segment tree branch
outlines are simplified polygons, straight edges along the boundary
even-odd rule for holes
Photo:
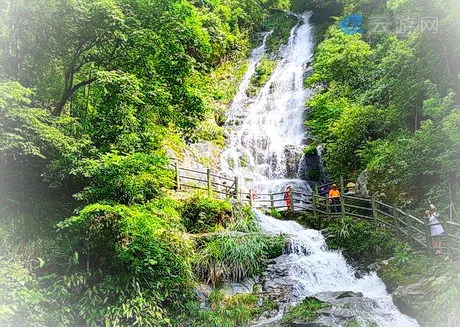
[[[64,106],[72,95],[79,89],[82,87],[92,83],[92,82],[96,81],[96,77],[94,77],[80,82],[71,87],[66,90],[61,98],[60,102],[57,105],[55,110],[53,114],[56,116],[60,115]]]

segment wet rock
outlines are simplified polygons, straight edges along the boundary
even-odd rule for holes
[[[336,298],[337,299],[345,298],[350,297],[363,297],[363,294],[360,292],[355,292],[347,291],[339,294]]]
[[[262,292],[261,293],[265,299],[277,301],[275,302],[279,303],[286,303],[295,299],[293,292],[294,281],[289,278],[289,263],[287,260],[287,256],[283,255],[271,261],[264,272],[261,279]]]
[[[397,287],[392,294],[393,301],[398,307],[402,313],[415,317],[422,324],[427,323],[432,315],[429,310],[433,301],[439,292],[439,286],[448,279],[448,275],[444,275],[439,277],[429,277],[412,284]]]
[[[179,166],[199,170],[203,170],[208,167],[209,167],[215,171],[218,171],[220,167],[220,156],[222,149],[208,141],[203,141],[203,142],[192,144],[183,149],[175,148],[169,146],[165,146],[166,153],[170,158],[175,159],[179,162]],[[199,175],[195,173],[187,172],[187,176],[203,178],[203,175]]]
[[[258,278],[256,277],[252,277],[254,278],[247,278],[240,282],[225,282],[220,290],[222,294],[223,294],[225,298],[231,297],[237,294],[248,294],[254,291],[254,287],[258,282]]]
[[[357,191],[356,194],[358,196],[367,198],[371,197],[371,193],[368,188],[368,174],[366,170],[362,172],[361,172],[357,179],[356,184]]]
[[[199,307],[203,309],[210,309],[209,298],[209,296],[213,290],[212,287],[206,284],[199,284],[195,290],[199,303]]]
[[[294,178],[297,177],[298,167],[299,169],[299,163],[303,155],[303,153],[302,148],[297,146],[291,145],[287,145],[284,150],[285,159],[286,171],[286,177],[290,178]]]
[[[378,262],[374,262],[376,263],[373,263],[367,266],[367,269],[370,271],[378,272],[381,268],[381,264]]]
[[[324,304],[315,311],[317,312],[307,314],[305,318],[296,318],[291,320],[286,318],[279,321],[285,326],[314,326],[319,327],[342,326],[354,320],[358,321],[358,317],[367,312],[372,312],[376,304],[373,300],[363,297],[363,294],[350,291],[340,291],[338,292],[323,292],[315,294],[307,299],[314,302],[321,302]]]

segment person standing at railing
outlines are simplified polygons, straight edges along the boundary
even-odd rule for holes
[[[290,210],[292,202],[291,198],[291,194],[292,186],[288,185],[285,190],[284,197],[284,198],[286,205]]]
[[[340,192],[338,189],[336,184],[332,184],[332,185],[329,191],[328,196],[330,202],[332,206],[332,211],[335,212],[339,212],[340,196]]]
[[[250,188],[249,193],[246,197],[248,200],[250,197],[253,202],[256,199],[260,199],[260,195],[259,197],[258,193],[256,189],[251,189]]]
[[[438,248],[442,247],[442,238],[445,232],[445,231],[438,219],[439,219],[439,215],[436,211],[436,207],[432,204],[430,204],[430,206],[431,210],[426,210],[424,214],[428,217],[429,221],[431,236],[432,243],[433,247]],[[435,250],[435,254],[440,254],[442,253],[440,249]]]

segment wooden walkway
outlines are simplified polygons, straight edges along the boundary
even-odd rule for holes
[[[424,249],[429,256],[436,253],[447,253],[452,260],[460,257],[460,224],[449,220],[440,220],[445,231],[442,247],[433,247],[428,219],[415,216],[392,205],[387,204],[379,200],[374,196],[370,198],[359,197],[345,192],[345,180],[341,177],[338,187],[342,193],[338,204],[331,204],[327,197],[319,194],[318,188],[330,186],[332,183],[316,186],[311,193],[307,193],[294,190],[290,192],[291,205],[287,208],[284,198],[285,192],[257,194],[257,198],[253,199],[250,191],[241,191],[237,177],[228,177],[212,173],[211,169],[199,170],[179,167],[177,163],[169,167],[175,171],[176,189],[191,188],[206,190],[209,196],[220,198],[234,198],[238,199],[254,208],[270,210],[275,209],[281,212],[310,212],[316,216],[321,216],[342,218],[347,216],[371,221],[376,226],[381,226],[391,231],[399,237],[404,237],[415,248]]]

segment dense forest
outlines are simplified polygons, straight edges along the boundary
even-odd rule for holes
[[[0,266],[0,321],[2,325],[86,326],[91,325],[242,325],[272,304],[268,302],[257,308],[253,295],[230,300],[223,305],[216,292],[219,306],[206,310],[200,308],[193,289],[202,281],[213,285],[224,279],[236,280],[262,272],[268,260],[282,253],[286,236],[270,237],[262,235],[249,208],[235,202],[210,198],[201,193],[174,193],[174,173],[167,165],[193,142],[206,140],[221,148],[225,148],[225,113],[245,71],[250,50],[260,43],[260,32],[274,30],[267,43],[267,55],[253,82],[254,91],[268,79],[278,47],[285,43],[296,20],[288,13],[313,10],[316,42],[313,72],[304,82],[316,91],[306,104],[306,127],[325,151],[324,159],[331,180],[342,176],[357,178],[364,170],[371,191],[398,205],[417,209],[432,201],[442,208],[459,201],[458,176],[460,169],[460,3],[456,0],[150,0],[6,0],[0,1]],[[425,17],[436,17],[436,29],[412,24],[401,31],[401,23],[422,22]],[[365,18],[361,24],[344,26],[343,21],[352,14]],[[372,17],[385,17],[385,29],[372,25]],[[227,235],[228,230],[244,234]]]
[[[358,13],[365,17],[361,34],[356,27],[343,33],[340,23],[329,28],[323,41],[318,45],[314,65],[314,73],[306,81],[310,86],[321,82],[321,91],[307,103],[312,108],[307,125],[320,142],[325,144],[327,169],[334,176],[355,176],[366,170],[373,191],[384,192],[386,198],[400,205],[436,203],[447,206],[459,197],[458,177],[460,160],[459,82],[460,65],[459,38],[460,2],[454,1],[417,0],[409,1],[351,1],[342,1],[346,6],[344,15]]]

